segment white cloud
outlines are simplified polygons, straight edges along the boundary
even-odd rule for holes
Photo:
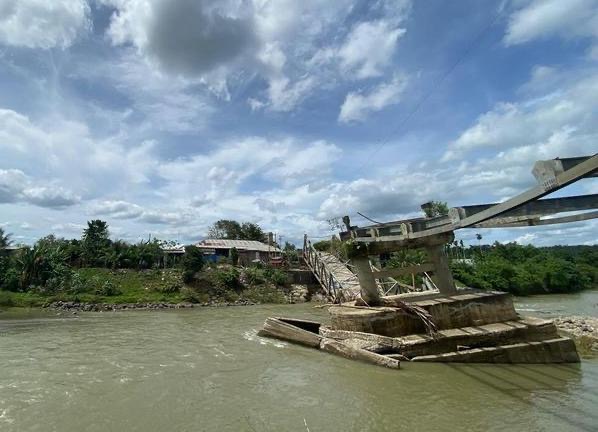
[[[568,39],[583,37],[598,38],[598,0],[533,0],[525,3],[525,6],[513,12],[509,21],[504,39],[505,45],[514,45],[528,42],[532,40],[556,36]]]
[[[89,210],[91,214],[103,216],[107,215],[119,219],[127,219],[136,218],[142,215],[143,211],[143,207],[124,201],[103,201],[97,202],[91,205]]]
[[[407,80],[405,76],[397,74],[389,83],[381,83],[368,93],[351,92],[347,95],[343,104],[341,107],[338,119],[340,122],[347,123],[355,121],[363,121],[370,113],[379,111],[390,105],[398,103],[401,95],[405,89],[407,84]]]
[[[1,0],[0,5],[0,43],[8,45],[47,49],[55,47],[66,48],[72,44],[78,36],[89,30],[91,25],[89,17],[90,10],[86,0]]]
[[[16,169],[0,170],[0,203],[24,202],[42,207],[59,209],[71,206],[79,202],[80,198],[71,191],[59,186],[51,186],[36,184],[33,179],[20,170]]]
[[[268,96],[270,103],[267,105],[270,110],[277,111],[286,112],[290,111],[308,95],[316,85],[316,81],[314,77],[309,76],[292,83],[289,78],[283,76],[271,79],[269,83]],[[260,108],[260,101],[256,104],[255,102],[251,105],[253,109]]]
[[[330,86],[335,82],[383,75],[391,61],[397,41],[405,31],[398,25],[409,13],[410,1],[379,1],[366,6],[370,20],[356,23],[351,15],[356,3],[349,0],[328,1],[316,0],[302,2],[286,0],[255,0],[245,1],[229,0],[218,2],[187,0],[175,2],[164,0],[102,0],[116,9],[107,32],[114,45],[132,44],[142,56],[170,75],[182,75],[208,83],[213,90],[229,98],[228,86],[245,83],[257,76],[266,82],[267,88],[260,96],[250,95],[247,100],[253,110],[266,109],[271,111],[290,112],[324,83]],[[327,49],[334,52],[334,60],[340,60],[342,67],[335,66],[334,79],[326,79],[333,59],[329,57],[325,72],[312,60],[318,51]],[[347,26],[353,26],[348,34],[343,24],[347,20]],[[346,38],[342,45],[335,41]]]
[[[444,162],[462,158],[466,154],[475,150],[499,149],[504,152],[500,156],[513,160],[525,153],[527,157],[564,157],[573,156],[580,152],[593,152],[598,134],[598,117],[595,109],[598,98],[598,75],[590,72],[570,82],[559,82],[558,90],[550,94],[513,103],[499,103],[495,108],[479,117],[473,126],[464,131],[456,140],[450,143],[443,157]],[[505,151],[512,148],[518,148],[510,153]]]
[[[290,185],[300,182],[304,184],[328,174],[331,165],[340,155],[340,149],[333,144],[322,141],[306,143],[288,138],[278,139],[268,139],[260,137],[250,137],[225,143],[215,151],[160,164],[158,171],[162,178],[168,182],[164,194],[188,199],[192,197],[195,206],[213,204],[231,196],[237,197],[238,188],[248,179],[256,177],[263,181]],[[247,198],[253,202],[254,197]]]
[[[115,59],[101,61],[92,65],[84,64],[71,75],[86,82],[91,86],[98,82],[106,83],[130,100],[129,108],[119,115],[117,121],[119,125],[123,123],[134,124],[137,130],[145,130],[179,133],[188,133],[204,129],[215,110],[207,93],[212,93],[226,100],[228,91],[226,85],[222,86],[217,75],[211,75],[203,79],[190,79],[179,76],[168,75],[136,55],[132,50],[126,49]]]
[[[27,117],[12,110],[0,109],[0,168],[19,170],[33,176],[34,185],[22,192],[28,196],[28,201],[41,205],[48,205],[53,202],[58,203],[64,197],[63,206],[80,196],[87,198],[116,191],[133,191],[135,187],[148,182],[154,168],[155,160],[152,152],[155,143],[148,141],[125,147],[127,136],[118,136],[102,140],[94,139],[85,124],[53,116],[46,119],[43,124],[33,122]],[[66,191],[73,191],[73,196],[68,197]]]
[[[368,78],[381,76],[385,67],[391,63],[398,39],[407,31],[401,28],[395,28],[393,23],[383,20],[359,23],[355,26],[347,37],[346,41],[340,48],[338,52],[342,66],[346,73],[355,73],[357,78]]]

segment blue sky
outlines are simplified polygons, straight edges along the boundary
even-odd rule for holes
[[[327,220],[349,214],[355,224],[366,224],[357,211],[382,221],[418,214],[420,203],[440,199],[452,206],[500,201],[534,185],[531,167],[536,160],[591,154],[598,150],[598,0],[429,1],[273,0],[0,0],[0,225],[19,242],[30,243],[49,233],[78,238],[87,219],[100,218],[109,222],[113,236],[135,241],[150,235],[188,243],[204,236],[208,226],[221,217],[254,222],[295,242],[305,233],[315,237],[331,235]],[[480,230],[486,241],[518,241],[537,245],[597,243],[597,223],[585,222],[533,229]],[[584,180],[564,192],[574,194],[598,192],[597,180]],[[461,231],[457,237],[471,242],[476,232]]]

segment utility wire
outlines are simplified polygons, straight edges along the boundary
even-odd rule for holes
[[[416,104],[413,108],[388,135],[388,137],[382,140],[378,146],[371,152],[365,162],[357,168],[356,172],[361,173],[365,167],[369,164],[374,156],[385,146],[389,143],[390,137],[400,131],[419,111],[424,104],[440,86],[465,59],[471,54],[481,41],[486,34],[498,20],[502,13],[504,8],[500,7],[485,27],[480,31],[476,35],[472,41],[458,58],[451,65],[434,85],[430,89]],[[360,216],[375,223],[381,223],[373,220],[359,212],[355,212]],[[338,219],[342,217],[336,217],[327,220]]]
[[[400,121],[396,128],[391,131],[386,139],[382,140],[378,147],[373,151],[370,154],[366,160],[358,169],[358,171],[362,171],[371,161],[372,157],[380,151],[383,147],[389,143],[390,137],[398,132],[419,111],[424,104],[440,86],[451,74],[472,52],[479,44],[483,38],[493,25],[495,24],[502,13],[502,8],[498,8],[497,12],[493,16],[487,25],[479,32],[476,35],[472,41],[461,55],[457,59],[446,71],[439,80],[435,81],[435,84],[430,89],[416,104],[412,110]]]
[[[376,224],[380,224],[383,222],[379,222],[372,219],[359,212],[356,212],[358,215],[366,219],[371,222],[372,222]]]
[[[391,137],[400,131],[420,110],[425,103],[439,88],[460,64],[471,54],[488,32],[498,20],[502,13],[504,8],[500,7],[496,12],[486,26],[480,31],[476,35],[472,41],[463,52],[451,65],[445,72],[415,105],[413,108],[388,135],[386,139],[382,140],[378,146],[371,152],[364,163],[358,167],[357,172],[361,173],[364,169],[371,162],[373,157],[384,147],[389,143]],[[355,213],[374,223],[378,223],[359,212]]]

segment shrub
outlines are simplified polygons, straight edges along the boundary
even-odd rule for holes
[[[261,268],[257,267],[249,267],[245,269],[244,274],[247,285],[256,285],[264,283],[266,279],[264,272]]]
[[[191,272],[195,273],[200,271],[204,265],[203,255],[202,251],[198,248],[194,246],[185,246],[185,253],[183,257],[182,264],[183,270],[186,272]]]
[[[190,270],[184,270],[182,274],[182,278],[184,283],[189,284],[193,282],[195,276],[195,272]]]
[[[263,285],[249,288],[243,292],[243,297],[255,303],[276,303],[280,304],[289,303],[283,292],[275,286],[267,284],[268,285]]]
[[[238,266],[239,256],[238,250],[234,247],[232,248],[231,248],[229,253],[229,257],[233,266]]]
[[[15,306],[14,300],[10,294],[10,293],[0,291],[0,306],[10,307]]]
[[[269,276],[269,280],[276,285],[287,285],[288,283],[288,276],[285,272],[278,269],[273,269],[270,274]]]
[[[168,282],[163,283],[157,287],[156,291],[166,294],[171,294],[180,292],[181,288],[181,286],[179,283],[171,281],[166,281]]]
[[[237,269],[230,267],[232,268],[225,268],[214,270],[212,274],[214,285],[219,288],[225,290],[231,289],[238,290],[242,287],[240,283],[239,277],[239,273]]]
[[[69,292],[73,294],[78,294],[83,293],[89,291],[88,281],[84,278],[77,272],[73,272],[71,278],[70,283]]]
[[[107,280],[98,288],[96,288],[95,293],[96,295],[105,296],[115,296],[121,294],[121,292],[117,286],[113,283],[112,282]]]
[[[19,290],[20,286],[20,275],[16,268],[11,267],[6,270],[4,275],[4,279],[2,282],[2,289],[15,292]]]
[[[208,294],[204,292],[199,292],[194,289],[190,287],[184,287],[180,289],[181,298],[184,302],[197,303],[207,303],[210,298]]]

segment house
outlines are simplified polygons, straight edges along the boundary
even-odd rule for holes
[[[164,244],[160,247],[163,253],[163,265],[165,268],[169,265],[173,265],[177,263],[185,253],[185,249],[184,245],[178,244]]]
[[[215,239],[205,239],[194,245],[202,250],[206,259],[213,261],[217,261],[219,257],[230,257],[230,249],[234,248],[238,251],[239,257],[239,264],[248,264],[252,262],[259,261],[269,263],[274,259],[281,256],[282,252],[278,247],[257,241],[243,240]]]

